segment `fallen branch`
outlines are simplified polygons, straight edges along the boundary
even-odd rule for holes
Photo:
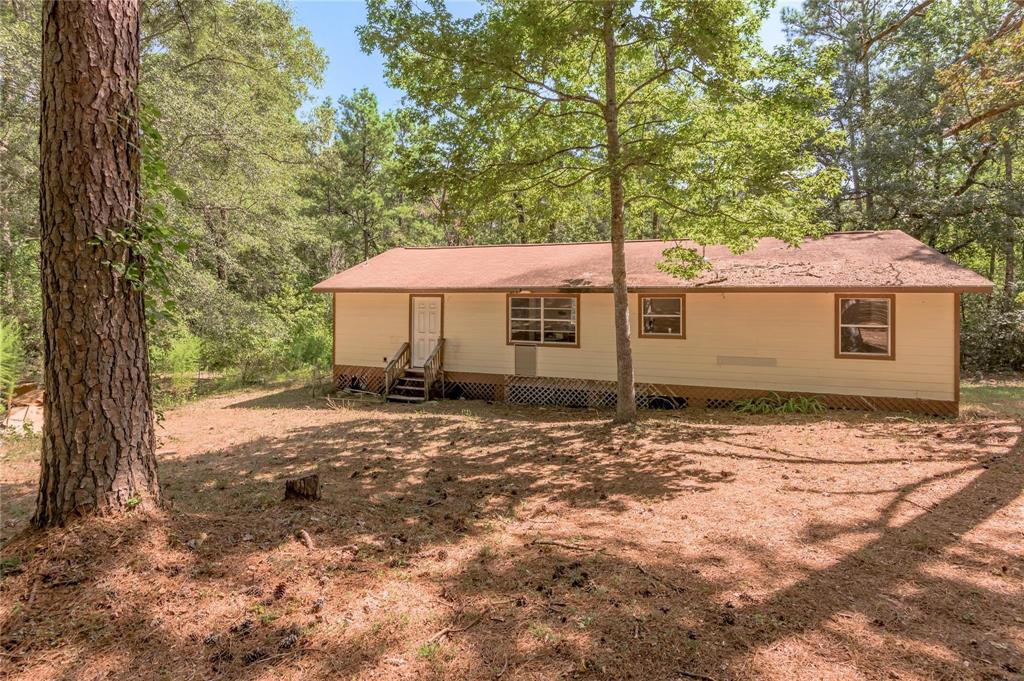
[[[509,657],[507,653],[506,653],[503,667],[498,673],[495,678],[500,679],[508,669],[509,661]]]
[[[438,641],[442,638],[457,633],[465,632],[477,624],[482,620],[484,615],[482,614],[465,626],[460,628],[450,627],[446,627],[442,629],[429,638],[427,642],[434,642]]]
[[[606,550],[605,548],[594,548],[580,545],[569,544],[551,540],[534,539],[530,545],[555,546],[571,550],[595,552],[602,552]]]
[[[642,574],[668,587],[678,593],[682,593],[685,591],[684,587],[680,587],[669,580],[645,569],[643,565],[637,563],[635,566]]]
[[[255,661],[255,664],[262,664],[290,656],[296,656],[302,653],[310,652],[314,650],[313,647],[299,647],[272,655],[267,656]]]

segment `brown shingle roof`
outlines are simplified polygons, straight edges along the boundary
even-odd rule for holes
[[[707,247],[705,256],[713,267],[694,280],[684,281],[656,269],[663,251],[676,242],[652,241],[631,241],[626,244],[628,286],[632,289],[768,290],[949,290],[991,292],[992,282],[900,231],[834,233],[795,248],[775,239],[762,239],[754,249],[737,255],[722,246]],[[408,291],[611,290],[610,243],[588,243],[419,248],[395,248],[335,275],[316,285],[314,291]],[[699,245],[680,243],[700,250]]]

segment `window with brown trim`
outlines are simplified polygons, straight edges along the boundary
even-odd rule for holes
[[[639,295],[640,317],[639,337],[664,338],[685,338],[685,296],[677,295]]]
[[[890,295],[866,296],[852,296],[836,295],[836,357],[887,359],[893,358],[894,334],[894,297]]]
[[[524,344],[570,346],[578,346],[578,298],[574,296],[508,296],[508,342],[512,344]]]

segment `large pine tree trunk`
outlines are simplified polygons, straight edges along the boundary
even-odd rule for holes
[[[155,442],[142,294],[111,263],[140,265],[137,255],[110,237],[115,233],[133,233],[140,206],[140,167],[137,88],[139,63],[139,17],[137,0],[48,0],[43,9],[40,158],[41,275],[44,311],[45,418],[41,476],[34,523],[39,526],[59,524],[76,515],[111,512],[136,505],[159,504],[160,494],[154,450]]]
[[[605,53],[605,117],[611,212],[611,233],[614,318],[617,370],[617,407],[615,421],[621,423],[633,421],[636,417],[635,390],[628,311],[628,295],[625,260],[625,237],[624,188],[621,170],[621,146],[619,137],[616,66],[616,44],[614,32],[614,2],[610,0],[605,3],[603,28]]]

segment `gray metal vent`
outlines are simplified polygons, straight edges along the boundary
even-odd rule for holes
[[[537,351],[537,347],[533,345],[515,345],[515,375],[520,376],[535,377],[537,374],[537,361],[536,357]]]
[[[717,364],[721,366],[723,365],[746,366],[756,366],[773,367],[777,366],[777,359],[773,357],[741,356],[717,356]]]

